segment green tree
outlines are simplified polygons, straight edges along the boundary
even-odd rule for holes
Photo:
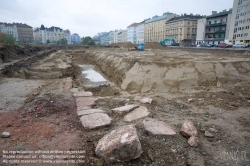
[[[84,37],[81,38],[81,43],[84,44]]]
[[[94,41],[91,37],[87,36],[87,38],[86,36],[82,42],[82,44],[87,45],[95,45]]]
[[[5,34],[4,33],[0,33],[0,43],[4,43]]]
[[[51,42],[48,40],[45,42],[48,44]]]
[[[60,39],[58,42],[57,40],[57,44],[62,45],[67,45],[68,42],[67,41],[65,38]]]
[[[15,42],[15,41],[12,35],[6,34],[4,38],[4,44],[14,44]]]

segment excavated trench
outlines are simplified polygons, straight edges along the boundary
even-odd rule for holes
[[[102,72],[123,91],[134,92],[180,92],[191,91],[200,87],[212,84],[218,84],[218,86],[229,83],[250,80],[250,58],[245,56],[241,53],[236,53],[230,56],[223,56],[228,54],[226,53],[219,56],[211,54],[204,55],[194,54],[188,54],[185,52],[170,52],[168,53],[164,52],[154,53],[149,51],[147,52],[133,52],[129,53],[120,51],[110,53],[106,51],[86,51],[83,56],[93,63],[97,65]]]

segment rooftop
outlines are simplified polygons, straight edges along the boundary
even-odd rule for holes
[[[164,12],[162,16],[160,16],[156,15],[152,17],[152,18],[145,21],[145,23],[148,23],[161,20],[166,18],[168,15],[172,14],[174,13],[169,12],[165,12],[165,14]]]
[[[195,20],[203,17],[204,16],[196,15],[188,15],[184,14],[184,15],[177,17],[175,17],[167,21],[168,22],[166,23],[171,22],[187,19],[192,20]]]
[[[232,10],[226,11],[225,9],[224,11],[210,15],[205,18],[211,18],[223,16],[227,15],[232,13]]]
[[[134,23],[130,25],[126,28],[138,26],[140,24],[138,23]]]

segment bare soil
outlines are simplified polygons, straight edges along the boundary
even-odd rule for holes
[[[120,48],[67,48],[63,50],[41,53],[30,58],[15,62],[16,58],[12,58],[7,62],[14,65],[2,65],[0,87],[0,133],[7,131],[11,133],[10,138],[0,138],[0,163],[2,159],[2,150],[86,150],[84,163],[77,165],[106,165],[103,159],[97,157],[94,151],[99,139],[114,129],[128,123],[123,121],[121,117],[112,114],[111,109],[128,104],[139,104],[147,107],[151,113],[150,117],[163,121],[172,126],[177,134],[173,136],[153,136],[146,132],[141,123],[142,119],[131,122],[136,126],[142,146],[143,152],[140,158],[127,162],[114,164],[115,166],[126,165],[149,165],[156,166],[177,165],[203,166],[226,165],[250,165],[250,134],[249,127],[250,111],[250,56],[243,54],[247,51],[237,51],[171,48],[160,50],[149,50],[142,52],[133,52]],[[92,91],[96,97],[101,97],[93,108],[99,108],[105,110],[113,120],[111,126],[88,131],[83,128],[77,115],[75,101],[69,89],[76,86],[79,90]],[[189,146],[186,139],[178,132],[185,120],[193,121],[198,130],[199,147],[194,148]],[[93,69],[102,74],[107,81],[105,84],[99,84],[85,78],[82,74],[83,68],[78,65],[89,65]],[[152,104],[142,104],[133,100],[135,96],[143,96],[153,98]],[[229,155],[222,156],[227,152],[236,152],[237,150],[246,156],[239,156],[238,160]],[[209,131],[213,134],[213,138],[204,137],[204,131]],[[86,86],[93,83],[92,87]],[[192,98],[192,102],[187,101]]]

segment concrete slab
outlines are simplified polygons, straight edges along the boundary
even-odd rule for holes
[[[77,111],[78,116],[87,115],[97,113],[105,113],[105,111],[104,110],[96,109],[84,109],[86,110]]]
[[[129,113],[125,116],[123,120],[127,122],[130,122],[144,117],[148,116],[150,112],[149,112],[147,108],[143,106],[140,106],[140,107],[136,109],[130,113]]]
[[[141,122],[143,123],[143,124],[146,131],[147,131],[154,135],[175,135],[176,133],[169,125],[161,121],[156,120],[156,119],[151,118],[147,118]]]
[[[88,91],[84,92],[76,92],[72,95],[75,97],[89,97],[93,96],[93,93],[91,92],[86,92]]]
[[[139,105],[126,105],[124,106],[112,109],[112,113],[117,113],[115,114],[123,115],[133,110],[134,110],[134,109],[139,107]]]
[[[88,107],[91,106],[89,107],[96,105],[97,98],[91,97],[77,97],[76,99],[75,97],[77,107]]]
[[[85,129],[94,129],[110,125],[112,121],[112,120],[107,114],[103,113],[95,113],[93,114],[85,115],[80,118],[80,120],[82,124]]]

